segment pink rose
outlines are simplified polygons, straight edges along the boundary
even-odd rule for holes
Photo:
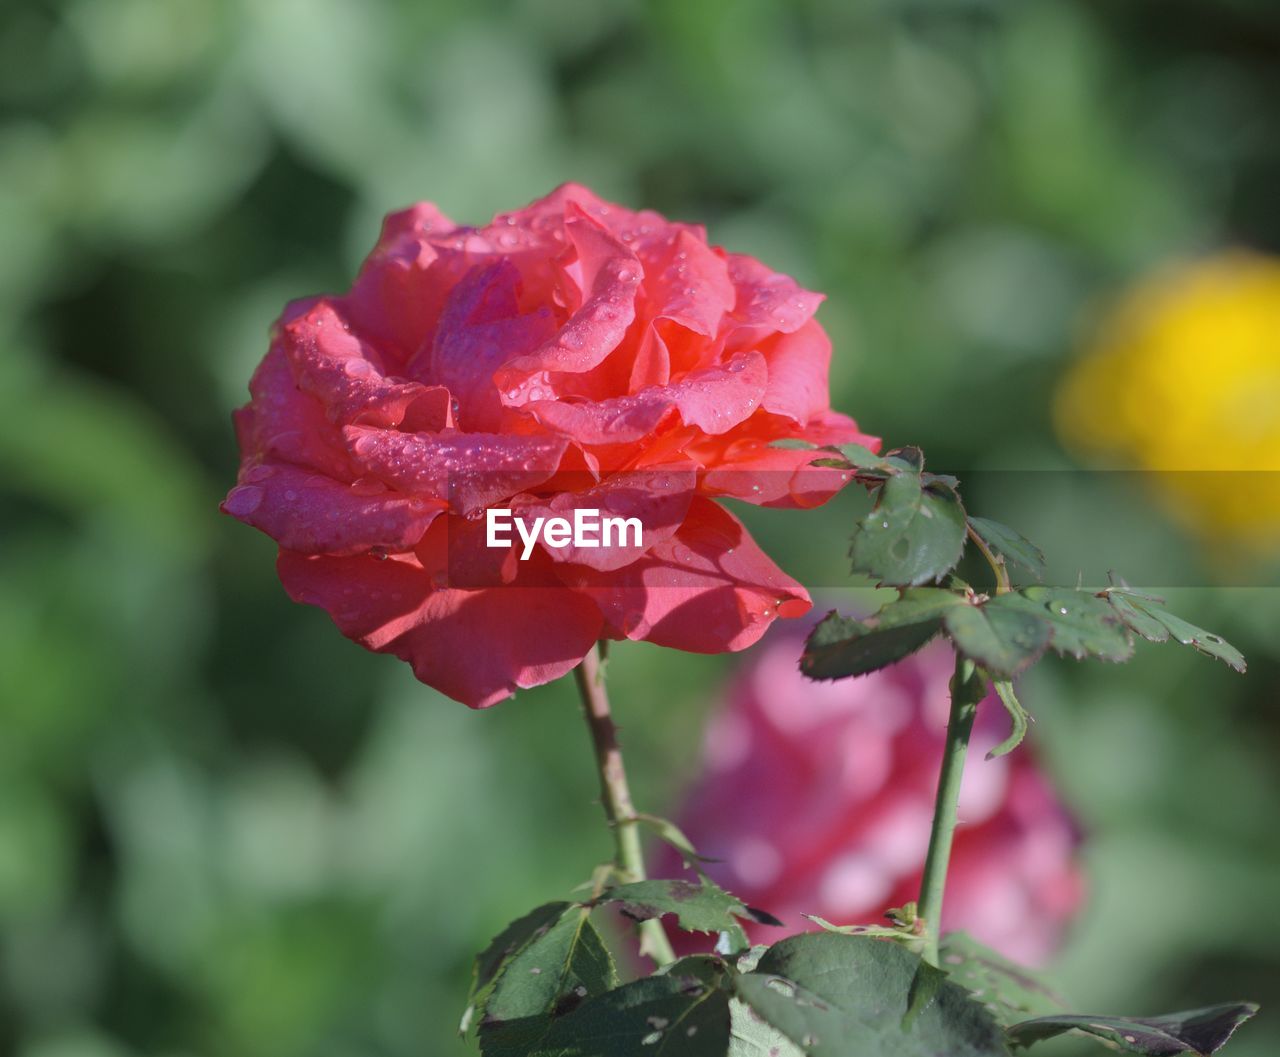
[[[698,652],[739,650],[755,642],[775,618],[807,612],[807,592],[763,554],[738,520],[715,500],[723,495],[770,506],[814,506],[843,484],[837,472],[810,466],[812,454],[769,446],[777,438],[879,445],[828,406],[829,340],[813,315],[821,299],[754,260],[709,245],[702,228],[607,204],[582,187],[569,185],[482,228],[458,227],[427,203],[391,215],[349,294],[296,301],[285,309],[250,387],[252,399],[235,417],[242,458],[238,482],[222,509],[268,534],[280,545],[278,572],[291,598],[325,608],[343,633],[366,647],[407,660],[420,680],[469,705],[483,707],[572,670],[597,638],[638,639]],[[539,542],[530,554],[489,546],[486,511],[499,508],[526,519],[572,518],[577,508],[609,510],[642,523],[642,542],[592,549]]]
[[[929,832],[948,709],[953,654],[941,641],[890,668],[858,678],[815,684],[796,669],[804,631],[773,634],[734,681],[704,740],[703,774],[686,799],[679,821],[701,853],[723,861],[708,866],[708,873],[742,899],[780,916],[790,933],[815,929],[801,914],[815,914],[840,924],[883,924],[882,912],[917,898]],[[1025,745],[1008,756],[985,762],[983,755],[1007,733],[1008,719],[994,695],[980,706],[963,783],[957,830],[943,910],[943,930],[964,930],[1016,961],[1039,964],[1052,954],[1082,901],[1083,883],[1076,856],[1080,837],[1077,826]],[[773,943],[787,933],[775,928],[751,926],[756,940]],[[673,853],[662,864],[670,876],[680,867]]]

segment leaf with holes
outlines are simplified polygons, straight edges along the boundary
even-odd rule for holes
[[[804,1057],[804,1052],[788,1038],[762,1018],[750,1007],[736,998],[730,1001],[731,1039],[727,1057]]]
[[[809,636],[800,663],[801,671],[811,679],[833,679],[864,674],[887,666],[918,650],[940,631],[942,614],[950,607],[965,604],[962,596],[952,591],[936,588],[911,588],[902,590],[898,599],[887,604],[866,622],[843,617],[833,611],[817,624]]]
[[[862,937],[823,933],[797,935],[779,942],[763,956],[757,969],[732,981],[737,996],[768,1023],[788,1037],[808,1057],[841,1057],[855,1052],[860,1057],[1005,1057],[1008,1053],[999,1025],[985,1008],[943,974],[897,944]]]
[[[604,993],[617,985],[617,978],[613,961],[598,932],[590,921],[588,908],[571,904],[553,921],[543,927],[506,960],[493,980],[485,1000],[477,1005],[480,1032],[493,1023],[562,1012],[575,1006],[591,995]]]
[[[850,553],[854,572],[872,576],[885,585],[914,586],[940,579],[954,567],[961,557],[966,532],[964,509],[953,487],[935,479],[925,480],[917,473],[903,472],[889,476],[879,488],[875,506],[855,527]]]
[[[681,960],[659,974],[647,977],[588,999],[567,1014],[536,1016],[482,1026],[480,1039],[484,1057],[726,1057],[730,1043],[729,993],[721,986],[722,967],[711,958],[695,957]]]
[[[962,932],[952,932],[943,937],[940,947],[940,965],[950,978],[968,990],[974,998],[982,1002],[1000,1024],[1006,1026],[1032,1017],[1061,1012],[1066,1008],[1063,999],[1037,974],[1009,960]]]
[[[1006,608],[1019,610],[1041,619],[1047,619],[1052,629],[1050,644],[1058,653],[1079,658],[1092,656],[1115,662],[1126,661],[1133,655],[1134,645],[1129,631],[1112,607],[1090,590],[1033,586],[993,597],[987,604],[987,608]]]
[[[1044,554],[1038,547],[1013,529],[999,522],[980,517],[968,516],[968,523],[973,532],[993,551],[1005,561],[1006,566],[1013,565],[1030,572],[1037,580],[1041,578],[1046,561]]]
[[[1171,636],[1180,643],[1192,646],[1199,651],[1222,661],[1238,672],[1244,673],[1247,666],[1244,656],[1222,637],[1190,623],[1162,608],[1155,600],[1134,592],[1112,587],[1103,592],[1109,604],[1126,626],[1150,641],[1163,642]]]
[[[616,903],[625,915],[640,921],[668,914],[675,915],[680,928],[687,931],[728,933],[733,950],[748,947],[746,935],[738,919],[774,926],[782,925],[780,921],[767,912],[747,906],[736,897],[708,880],[698,883],[682,880],[647,880],[614,887],[604,892],[595,903]]]
[[[981,604],[967,604],[948,609],[944,617],[944,627],[959,652],[986,670],[996,679],[1010,679],[1022,672],[1039,658],[1048,646],[1052,633],[1048,621],[1018,608],[1007,606],[994,606],[988,602]]]
[[[1077,1031],[1094,1036],[1123,1051],[1155,1057],[1175,1057],[1182,1054],[1209,1055],[1222,1048],[1238,1028],[1259,1010],[1254,1003],[1232,1003],[1149,1018],[1130,1018],[1084,1015],[1058,1015],[1042,1017],[1017,1023],[1008,1028],[1008,1037],[1015,1045],[1026,1046],[1071,1031]]]

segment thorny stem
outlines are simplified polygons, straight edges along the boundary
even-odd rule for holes
[[[618,872],[628,881],[641,881],[646,879],[637,813],[632,802],[616,728],[612,719],[604,678],[604,642],[588,652],[574,673],[595,752],[604,811],[615,841],[615,861]],[[649,955],[660,967],[675,962],[676,956],[661,921],[655,918],[639,923],[641,953]]]
[[[985,677],[972,662],[957,655],[955,671],[951,686],[951,708],[935,804],[930,840],[922,879],[918,910],[924,929],[923,960],[937,967],[941,915],[946,877],[957,819],[957,809],[966,754],[978,704],[986,694]]]
[[[969,537],[975,544],[986,559],[993,571],[996,582],[996,594],[1008,593],[1012,588],[1004,560],[996,556],[978,533],[970,526],[967,531]]]

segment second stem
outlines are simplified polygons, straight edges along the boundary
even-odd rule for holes
[[[957,810],[965,760],[978,704],[986,694],[986,678],[973,662],[958,656],[951,686],[951,708],[936,798],[929,845],[921,885],[918,914],[925,925],[923,959],[933,965],[938,965],[941,915],[946,878],[957,819]]]
[[[604,666],[599,645],[592,647],[576,670],[575,675],[594,748],[600,781],[602,804],[615,841],[615,866],[626,881],[644,881],[646,876],[637,817],[631,798],[621,751],[604,681]],[[661,921],[654,918],[638,924],[642,954],[648,954],[660,966],[672,963],[676,957]]]

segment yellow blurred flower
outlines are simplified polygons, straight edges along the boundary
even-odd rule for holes
[[[1102,325],[1092,346],[1064,377],[1055,398],[1055,421],[1064,442],[1085,455],[1159,473],[1153,478],[1176,512],[1191,528],[1212,539],[1229,539],[1261,550],[1280,550],[1280,259],[1247,251],[1233,251],[1161,270],[1128,293]]]

